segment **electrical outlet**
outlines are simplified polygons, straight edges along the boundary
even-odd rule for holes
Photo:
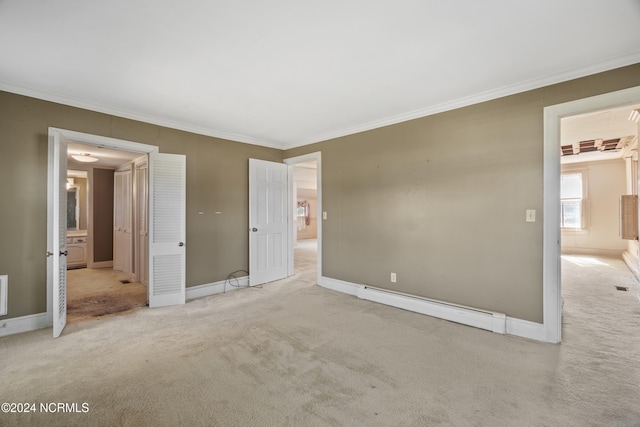
[[[390,278],[390,279],[392,283],[396,283],[397,279],[396,273],[392,272],[391,271]]]
[[[527,209],[526,212],[526,222],[535,222],[536,220],[536,211],[533,209]]]

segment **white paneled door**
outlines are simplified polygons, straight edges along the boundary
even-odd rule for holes
[[[185,234],[186,176],[186,156],[154,152],[149,155],[149,193],[150,197],[149,210],[149,307],[155,307],[180,304],[185,304]]]
[[[125,272],[130,275],[134,273],[132,264],[133,256],[132,250],[133,248],[132,221],[133,217],[132,194],[132,169],[119,171],[114,172],[114,226],[113,269]]]
[[[286,277],[288,268],[288,204],[287,200],[288,192],[288,168],[285,164],[253,159],[249,159],[249,240],[250,254],[249,258],[250,270],[250,285],[254,286]]]
[[[47,240],[47,278],[52,281],[52,306],[53,334],[54,338],[59,337],[66,325],[66,309],[67,305],[66,290],[67,251],[66,244],[66,234],[67,226],[66,222],[67,194],[66,188],[67,176],[67,143],[58,131],[50,131],[49,135],[48,190],[50,201],[48,205],[48,226],[49,230]]]

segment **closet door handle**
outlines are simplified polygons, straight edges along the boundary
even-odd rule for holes
[[[183,242],[179,242],[179,246],[182,247],[185,245]]]
[[[60,251],[60,256],[66,256],[68,255],[68,251],[66,249],[64,252]]]

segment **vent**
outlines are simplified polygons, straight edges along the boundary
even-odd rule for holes
[[[8,275],[0,275],[0,315],[7,315],[7,297],[8,279]]]

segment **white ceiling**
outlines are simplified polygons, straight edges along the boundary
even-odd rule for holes
[[[430,1],[422,0],[329,0],[314,2],[275,0],[183,0],[179,1],[155,0],[0,0],[0,89],[198,133],[284,149],[349,134],[629,64],[640,62],[640,2],[636,0],[545,0],[533,1],[487,0]]]
[[[67,147],[67,163],[68,169],[76,169],[85,170],[90,167],[97,167],[111,169],[116,169],[121,166],[131,162],[140,157],[146,154],[113,149],[77,143],[70,141]],[[78,154],[88,154],[98,159],[98,162],[88,163],[83,163],[75,160],[70,156]]]

